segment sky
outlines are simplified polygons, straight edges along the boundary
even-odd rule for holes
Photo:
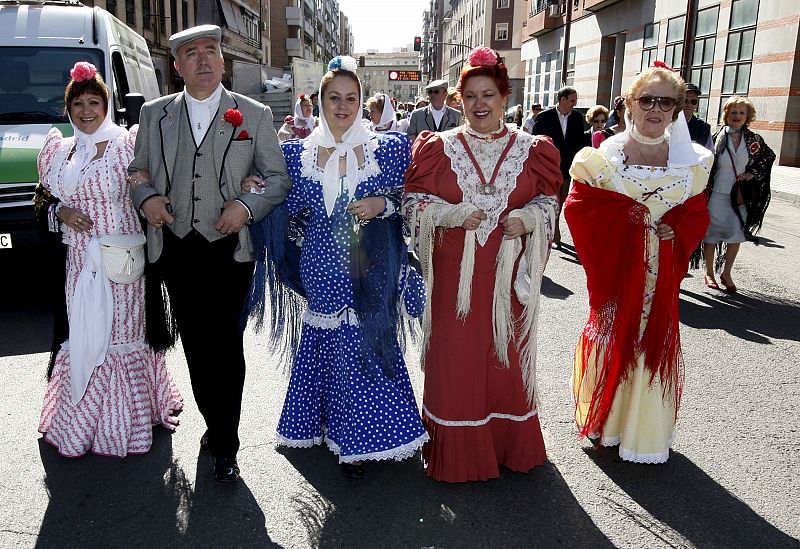
[[[390,52],[397,47],[404,47],[412,45],[414,36],[421,35],[423,13],[429,5],[429,0],[339,0],[339,8],[347,17],[352,27],[355,40],[355,53],[362,53],[369,49],[375,49],[381,52]]]

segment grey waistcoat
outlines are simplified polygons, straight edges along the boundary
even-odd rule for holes
[[[199,147],[195,144],[185,104],[179,118],[180,130],[178,134],[177,160],[168,195],[175,217],[175,222],[169,227],[178,237],[183,238],[194,228],[210,242],[226,237],[214,227],[223,209],[225,199],[219,186],[219,173],[214,158],[214,141],[217,131],[212,123]]]

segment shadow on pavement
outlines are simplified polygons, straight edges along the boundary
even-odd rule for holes
[[[725,330],[732,335],[741,339],[758,343],[769,344],[771,339],[778,339],[800,341],[800,304],[747,290],[731,294],[718,291],[712,293],[698,293],[682,289],[680,295],[691,298],[701,304],[680,299],[680,319],[682,323],[693,328]]]
[[[278,449],[309,482],[292,498],[291,504],[306,528],[311,546],[327,548],[352,547],[548,547],[559,546],[613,547],[579,504],[555,466],[549,463],[525,475],[504,471],[500,479],[460,485],[440,483],[426,477],[419,457],[400,462],[366,462],[366,478],[355,481],[341,477],[336,457],[324,447],[309,449]]]
[[[604,497],[609,508],[634,521],[670,546],[684,546],[683,540],[671,539],[676,536],[669,528],[686,538],[693,547],[758,548],[779,548],[797,546],[797,540],[772,525],[680,453],[672,452],[668,462],[661,465],[639,464],[620,462],[612,448],[601,453],[585,447],[585,452],[608,477],[651,516],[644,515],[638,508],[631,509],[628,499],[609,491]]]
[[[219,485],[213,480],[210,463],[198,464],[198,477],[193,488],[181,465],[173,459],[171,435],[165,429],[155,428],[153,446],[150,452],[121,459],[91,455],[78,459],[62,458],[53,447],[40,438],[39,446],[49,500],[41,525],[36,546],[41,548],[62,547],[267,547],[272,545],[266,530],[264,515],[244,481],[233,486]]]
[[[567,288],[554,282],[547,276],[542,276],[541,295],[550,298],[563,300],[574,294],[574,292]]]
[[[49,304],[34,301],[29,303],[3,303],[0,309],[0,357],[9,356],[16,356],[46,352],[50,352],[53,332],[53,314]],[[46,374],[43,369],[42,375]]]

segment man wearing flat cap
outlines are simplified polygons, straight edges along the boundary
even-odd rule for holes
[[[210,450],[214,458],[214,475],[219,482],[235,482],[240,475],[236,457],[239,446],[238,429],[245,372],[242,316],[254,269],[253,246],[247,224],[260,220],[286,198],[291,185],[269,107],[225,89],[221,83],[224,72],[220,27],[205,24],[172,35],[169,40],[175,68],[185,82],[184,91],[146,103],[142,109],[134,156],[128,170],[134,203],[147,222],[148,267],[147,272],[146,316],[148,340],[155,348],[166,348],[175,343],[175,326],[180,337],[189,369],[193,392],[207,429],[201,440],[201,450]],[[264,193],[241,193],[244,179],[255,181]],[[161,284],[162,279],[168,295],[168,306],[162,299]]]
[[[417,109],[412,112],[407,133],[413,141],[422,131],[428,130],[435,132],[442,132],[459,126],[461,122],[461,112],[445,105],[448,88],[447,80],[435,80],[427,85],[425,89],[430,102],[428,106]]]

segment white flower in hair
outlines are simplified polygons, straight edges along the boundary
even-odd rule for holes
[[[352,72],[357,72],[357,61],[353,57],[349,56],[336,56],[329,62],[328,66],[328,70],[334,70],[339,69],[346,70]]]

